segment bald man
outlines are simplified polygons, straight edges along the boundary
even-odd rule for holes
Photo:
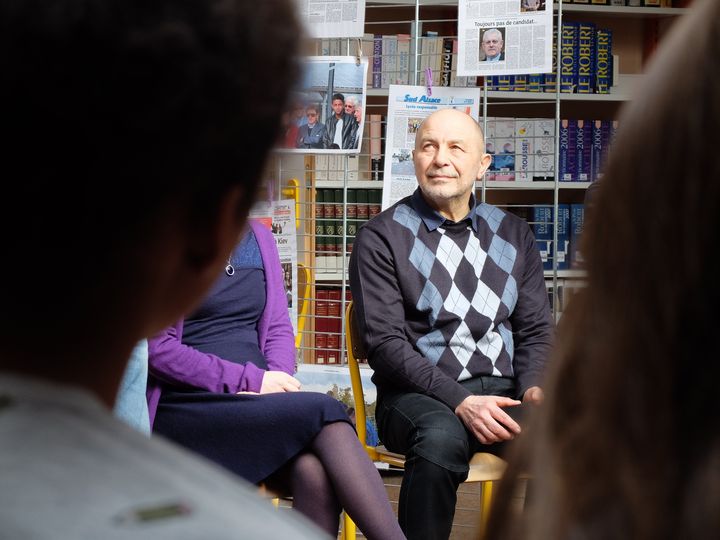
[[[499,452],[522,431],[518,420],[525,405],[541,403],[543,394],[539,385],[554,333],[541,262],[531,229],[524,220],[475,199],[475,186],[492,160],[485,150],[483,133],[472,117],[449,108],[430,115],[418,129],[413,157],[419,189],[364,225],[358,233],[350,262],[350,283],[356,308],[358,330],[364,341],[378,391],[377,417],[380,438],[389,450],[407,455],[399,502],[399,522],[409,539],[449,538],[455,508],[457,486],[467,478],[471,454],[480,451]]]

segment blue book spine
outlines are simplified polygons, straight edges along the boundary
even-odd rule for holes
[[[553,208],[548,206],[540,206],[532,208],[532,226],[536,241],[537,246],[542,260],[544,270],[552,270],[553,258]]]
[[[528,75],[513,75],[512,78],[512,85],[514,91],[519,91],[523,92],[528,91]]]
[[[497,75],[497,90],[502,91],[513,91],[512,82],[512,75]]]
[[[561,64],[560,69],[560,91],[564,93],[575,93],[577,88],[579,44],[578,36],[579,32],[579,23],[563,23],[560,42],[561,54],[560,60]]]
[[[533,74],[528,76],[528,92],[541,92],[542,88],[543,80],[543,74]]]
[[[578,29],[578,93],[585,94],[590,94],[594,93],[595,85],[595,59],[596,37],[596,28],[594,24],[590,23],[580,23]]]
[[[572,268],[577,268],[582,266],[583,261],[580,249],[580,242],[583,230],[584,222],[584,211],[585,209],[583,204],[570,204],[570,264]]]
[[[557,63],[557,36],[555,33],[553,37],[552,62],[552,73],[548,73],[543,75],[543,86],[544,92],[556,92],[556,85]]]
[[[590,182],[595,181],[601,177],[601,170],[603,162],[603,127],[608,125],[599,119],[592,122],[591,170],[590,175]]]
[[[573,179],[574,181],[585,182],[589,182],[591,177],[591,163],[592,141],[592,122],[583,120],[576,120],[576,169],[577,173]]]
[[[375,34],[373,44],[373,55],[372,78],[372,88],[382,88],[382,34]]]
[[[612,85],[612,74],[613,70],[612,61],[612,31],[605,29],[597,29],[596,34],[595,76],[596,74],[595,89],[595,93],[602,94],[608,94]]]
[[[560,125],[559,172],[559,181],[564,182],[570,182],[575,180],[577,172],[577,157],[576,136],[577,126],[576,122],[568,120],[561,120]]]
[[[570,255],[569,251],[570,245],[570,204],[559,204],[558,208],[557,229],[558,227],[557,238],[557,248],[556,252],[557,266],[557,270],[565,270],[570,268]]]

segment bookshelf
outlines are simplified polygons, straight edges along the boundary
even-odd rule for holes
[[[477,83],[481,88],[481,123],[488,133],[489,119],[541,119],[554,122],[551,171],[543,179],[527,180],[483,180],[476,185],[478,199],[527,216],[533,225],[531,212],[536,208],[551,208],[553,218],[549,224],[552,246],[558,246],[558,215],[564,205],[577,205],[583,202],[589,181],[562,182],[559,178],[560,120],[571,119],[613,121],[625,103],[634,99],[646,61],[668,27],[690,9],[674,7],[638,7],[563,3],[554,3],[554,29],[566,22],[590,22],[613,31],[613,54],[619,62],[610,94],[563,93],[558,90],[551,92],[507,91],[493,90],[479,77]],[[271,181],[278,187],[273,191],[278,198],[290,178],[299,180],[298,229],[298,260],[313,270],[310,315],[301,347],[300,360],[305,363],[328,362],[327,339],[339,351],[344,350],[344,309],[348,298],[347,264],[352,243],[349,233],[365,219],[359,215],[358,195],[382,189],[382,182],[372,165],[384,140],[380,127],[387,108],[388,88],[368,88],[364,105],[366,123],[360,156],[334,156],[330,158],[307,155],[276,154]],[[365,35],[410,35],[411,67],[420,65],[425,30],[436,31],[440,37],[454,37],[457,32],[457,0],[367,0]],[[545,275],[554,313],[559,317],[571,292],[583,284],[583,270],[562,265],[551,256]],[[358,39],[330,40],[330,55],[356,55]],[[332,192],[335,214],[324,214],[325,201],[319,203],[318,194]],[[329,233],[318,234],[318,221],[334,221]],[[408,75],[409,84],[420,84],[420,71],[414,68]],[[308,54],[317,54],[320,44],[316,42],[307,44]],[[365,56],[372,53],[374,43],[362,42]],[[370,115],[379,120],[376,132],[370,129]],[[345,355],[339,352],[331,358],[342,364]],[[367,84],[373,84],[370,73]]]

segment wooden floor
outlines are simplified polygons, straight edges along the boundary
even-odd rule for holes
[[[478,540],[480,536],[480,528],[483,517],[480,511],[481,483],[463,483],[458,490],[458,499],[450,540]],[[397,504],[402,477],[402,472],[396,472],[380,471],[393,509],[397,515]],[[520,512],[524,501],[524,485],[520,485],[513,498],[513,504]],[[283,500],[279,503],[283,509],[290,507],[291,501]],[[357,538],[364,538],[362,532],[358,530]]]

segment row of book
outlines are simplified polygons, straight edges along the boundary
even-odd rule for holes
[[[327,286],[323,287],[317,286],[316,291],[316,296],[314,304],[314,326],[312,352],[312,361],[317,364],[337,364],[344,363],[345,356],[340,346],[341,342],[342,326],[342,292],[340,286]],[[351,291],[346,288],[345,293],[346,303],[352,299]]]
[[[347,201],[343,203],[343,189],[317,189],[315,200],[315,246],[316,258],[315,267],[317,273],[335,273],[347,268],[347,260],[342,259],[343,247],[343,238],[345,238],[345,254],[349,257],[358,228],[364,223],[379,213],[381,209],[382,195],[382,189],[347,189]],[[343,228],[345,223],[347,231]]]
[[[683,7],[688,4],[688,0],[563,0],[563,4],[577,4],[596,5],[619,6],[646,7]]]
[[[560,75],[559,84],[561,93],[595,94],[609,94],[615,82],[614,70],[615,62],[612,52],[613,34],[612,30],[604,28],[597,28],[593,22],[564,22],[560,35]],[[487,77],[486,82],[489,91],[557,92],[557,35],[553,43],[553,72],[545,74],[515,75],[501,75]]]
[[[440,36],[437,31],[426,31],[418,40],[418,56],[417,67],[411,44],[411,36],[407,34],[365,34],[363,41],[363,53],[369,58],[370,72],[367,85],[373,88],[388,88],[390,84],[412,85],[416,83],[415,74],[418,73],[417,84],[423,85],[427,84],[426,71],[429,67],[433,75],[432,85],[439,86],[470,87],[477,85],[477,77],[462,77],[457,75],[457,62],[458,42],[457,38]]]
[[[554,179],[555,155],[555,123],[554,119],[536,118],[488,118],[486,130],[486,151],[494,157],[492,163],[486,174],[486,181],[545,181]],[[618,127],[618,121],[562,119],[560,123],[559,171],[559,182],[591,182],[600,178]]]
[[[559,204],[557,220],[557,249],[555,249],[554,236],[555,219],[553,206],[541,206],[513,208],[509,210],[528,221],[535,235],[536,243],[542,259],[544,270],[552,270],[555,263],[557,270],[577,269],[582,268],[582,255],[579,250],[581,236],[583,231],[585,209],[584,204]]]

